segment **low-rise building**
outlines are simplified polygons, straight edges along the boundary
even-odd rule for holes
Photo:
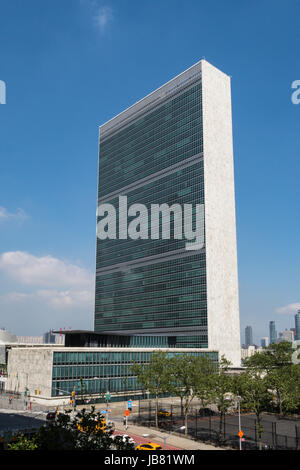
[[[105,393],[110,392],[113,400],[123,399],[129,392],[141,395],[142,391],[133,372],[132,367],[134,363],[145,364],[149,362],[151,354],[158,349],[167,352],[170,357],[179,354],[186,353],[198,356],[206,355],[216,362],[218,361],[218,352],[199,348],[179,348],[174,345],[174,338],[161,336],[142,336],[108,335],[92,332],[71,332],[74,334],[66,334],[66,346],[54,345],[11,347],[8,352],[8,360],[6,390],[10,392],[22,393],[26,391],[32,401],[56,404],[69,401],[73,390],[77,396],[91,396],[102,401]]]

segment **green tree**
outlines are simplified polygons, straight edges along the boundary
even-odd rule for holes
[[[279,343],[272,343],[266,348],[250,357],[245,360],[245,367],[268,372],[274,369],[280,369],[284,367],[289,366],[292,362],[292,355],[295,351],[291,342],[283,341]]]
[[[215,371],[214,363],[206,357],[198,357],[187,354],[175,355],[170,361],[172,377],[172,382],[171,393],[176,396],[180,397],[185,419],[185,434],[188,435],[188,415],[192,402],[197,395],[202,401],[209,400],[211,388],[211,378]]]
[[[35,442],[34,438],[32,439],[27,438],[27,437],[22,434],[20,434],[17,438],[15,442],[8,444],[8,450],[37,450],[37,445]]]
[[[266,348],[261,352],[255,354],[245,361],[245,365],[247,369],[259,372],[264,375],[266,382],[271,394],[270,399],[277,404],[280,415],[295,411],[299,408],[299,394],[294,392],[298,390],[299,376],[299,365],[293,364],[292,359],[295,350],[290,342],[283,341],[277,344],[273,343]]]
[[[165,352],[161,351],[156,351],[151,354],[149,363],[144,365],[136,364],[133,365],[133,372],[137,377],[137,381],[142,385],[143,389],[148,391],[155,396],[155,424],[158,429],[158,405],[159,395],[170,392],[171,386],[171,375],[170,360]]]
[[[267,408],[268,404],[270,401],[270,393],[268,389],[268,383],[265,375],[260,371],[256,369],[249,369],[234,378],[234,392],[242,397],[242,405],[256,414],[256,428],[259,448],[261,451],[262,445],[262,436],[263,432],[262,419],[262,414]]]
[[[215,403],[220,414],[219,427],[218,438],[219,442],[222,442],[224,438],[223,434],[224,422],[227,411],[232,406],[234,397],[233,395],[234,387],[234,380],[232,376],[229,371],[229,367],[231,364],[223,355],[219,363],[219,368],[218,373],[213,376],[211,382],[211,400]]]

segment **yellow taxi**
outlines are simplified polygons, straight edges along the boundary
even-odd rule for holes
[[[163,450],[162,446],[159,444],[152,442],[147,443],[138,445],[135,449],[138,450]]]
[[[161,409],[159,410],[158,411],[158,415],[162,417],[169,417],[171,416],[171,412],[166,410],[167,409]]]
[[[246,408],[241,408],[240,411],[242,413],[249,413],[249,410]]]

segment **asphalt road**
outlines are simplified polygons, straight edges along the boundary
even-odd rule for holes
[[[10,412],[6,409],[4,413],[2,409],[0,412],[0,432],[12,431],[16,431],[28,429],[38,428],[44,424],[45,422],[46,413],[36,412],[30,413],[32,412],[24,412],[18,411]]]

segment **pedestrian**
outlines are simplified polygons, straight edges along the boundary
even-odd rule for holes
[[[10,395],[9,400],[9,404],[12,404],[12,401],[13,397],[14,396]]]
[[[125,415],[123,419],[124,428],[127,429],[127,420]]]

